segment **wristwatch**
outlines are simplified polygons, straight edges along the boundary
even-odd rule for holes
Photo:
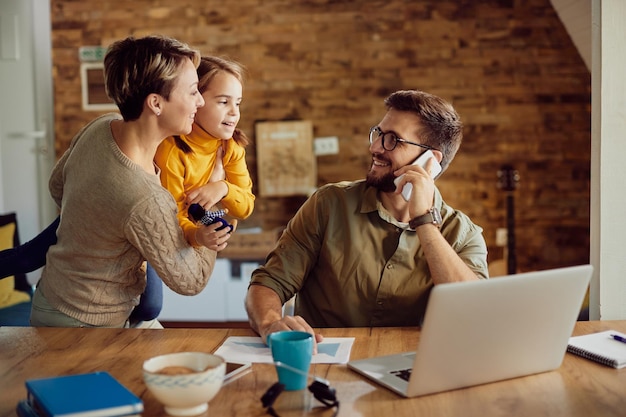
[[[427,224],[432,224],[439,228],[441,227],[442,219],[439,211],[436,207],[432,207],[426,214],[417,217],[409,221],[409,227],[414,230],[418,227]]]

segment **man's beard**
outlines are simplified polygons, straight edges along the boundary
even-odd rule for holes
[[[370,170],[366,177],[366,184],[377,189],[382,192],[392,192],[396,190],[396,186],[394,183],[395,176],[391,173],[385,174],[380,177],[375,177]]]

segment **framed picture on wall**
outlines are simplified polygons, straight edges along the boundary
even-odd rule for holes
[[[106,93],[104,78],[104,67],[102,62],[89,62],[85,63],[81,63],[80,71],[81,79],[82,105],[83,110],[87,111],[118,110],[116,105],[110,100]]]
[[[278,121],[276,122],[258,122],[255,127],[256,139],[259,194],[264,197],[271,196],[283,196],[308,195],[316,188],[317,175],[316,157],[313,150],[313,130],[311,121]]]

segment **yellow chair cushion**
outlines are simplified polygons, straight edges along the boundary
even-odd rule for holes
[[[15,284],[13,275],[5,278],[0,278],[0,308],[8,307],[20,303],[30,301],[29,295],[24,292],[15,290],[14,288]],[[13,247],[13,239],[16,227],[15,223],[10,223],[0,227],[0,250],[8,249]]]

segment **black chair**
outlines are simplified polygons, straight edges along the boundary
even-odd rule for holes
[[[18,229],[16,213],[10,213],[6,214],[0,215],[0,227],[8,224],[15,223],[15,228],[13,240],[13,246],[16,247],[20,245],[19,233]],[[30,294],[32,291],[32,286],[28,283],[27,277],[25,273],[19,273],[14,275],[15,279],[15,289],[26,292]]]
[[[31,303],[32,302],[28,301],[9,306],[10,307],[0,308],[0,326],[29,326]],[[14,286],[15,290],[22,291],[28,294],[32,300],[33,288],[28,281],[25,273],[19,273],[14,275]],[[15,224],[15,229],[13,239],[13,246],[16,247],[20,245],[16,213],[0,214],[0,227],[13,223]]]

